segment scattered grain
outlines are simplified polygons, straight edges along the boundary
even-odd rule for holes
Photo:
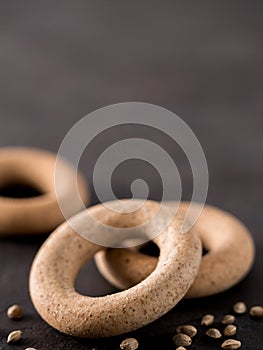
[[[7,341],[7,343],[17,342],[16,341],[20,340],[20,339],[22,335],[22,331],[18,330],[14,330],[16,331],[12,331],[8,336]]]
[[[231,324],[229,325],[225,328],[223,332],[225,336],[231,336],[235,335],[237,331],[237,327],[234,325]]]
[[[253,306],[252,308],[251,306],[250,312],[249,312],[252,317],[263,317],[263,307],[261,306]]]
[[[23,311],[21,307],[18,305],[16,304],[8,308],[7,312],[7,316],[11,319],[21,319],[23,316]]]
[[[221,344],[221,348],[231,350],[239,349],[241,346],[241,342],[237,340],[231,339],[227,339],[229,340],[224,341],[222,345]]]
[[[209,328],[211,329],[207,330],[206,335],[212,338],[218,339],[222,337],[222,335],[220,331],[218,329],[214,328]]]
[[[135,350],[139,347],[139,343],[138,342],[135,338],[126,338],[128,339],[123,340],[121,344],[120,345],[120,349],[125,350]]]
[[[192,340],[188,335],[181,333],[178,334],[173,337],[173,340],[176,346],[187,346],[191,345],[192,341]]]
[[[197,334],[197,330],[194,326],[190,325],[181,325],[176,328],[176,332],[178,333],[182,333],[187,335],[192,338],[193,337]]]
[[[226,324],[228,325],[234,323],[235,319],[235,316],[231,315],[232,314],[228,314],[226,315],[225,315],[221,322],[222,324]]]
[[[213,324],[214,322],[214,315],[208,314],[207,314],[202,318],[201,322],[201,326],[202,325],[208,326]]]
[[[245,303],[241,301],[236,303],[235,303],[233,307],[234,312],[238,314],[243,314],[247,311],[247,307]]]

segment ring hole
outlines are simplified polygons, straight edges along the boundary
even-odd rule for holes
[[[204,247],[203,246],[202,255],[202,256],[206,256],[204,255],[208,254],[209,251]]]
[[[159,257],[160,253],[160,250],[158,246],[153,242],[149,242],[141,248],[138,250],[142,253],[153,257]]]
[[[81,269],[76,279],[75,284],[75,288],[77,292],[83,295],[94,297],[99,297],[108,295],[113,294],[117,292],[116,288],[112,287],[109,282],[106,281],[99,272],[93,260],[91,260],[85,264]]]
[[[15,184],[9,184],[2,187],[0,187],[0,196],[4,197],[13,198],[28,198],[35,197],[43,195],[43,193],[39,190],[33,186],[22,184],[17,183]]]

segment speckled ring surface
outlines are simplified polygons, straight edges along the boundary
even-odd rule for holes
[[[19,198],[15,198],[0,196],[0,235],[11,235],[47,233],[51,231],[65,220],[62,214],[57,201],[54,182],[54,176],[56,160],[56,155],[46,151],[28,148],[2,148],[0,151],[0,187],[10,186],[19,184],[35,188],[42,194],[35,197]],[[69,202],[69,210],[73,216],[76,212],[70,204],[72,183],[76,180],[73,174],[73,167],[61,159],[57,165],[61,174],[63,174],[60,184],[64,198]],[[78,173],[78,184],[79,194],[83,202],[87,204],[88,194],[84,179]]]
[[[209,252],[203,256],[198,274],[193,284],[187,293],[185,298],[194,298],[212,295],[226,290],[233,286],[246,276],[252,265],[254,258],[254,244],[251,235],[247,229],[237,218],[226,212],[212,206],[206,205],[194,226],[200,235],[204,248]],[[95,258],[98,269],[107,280],[113,285],[120,289],[126,289],[138,283],[145,278],[155,267],[158,259],[133,250],[127,249],[109,249],[109,250],[98,253]],[[190,203],[188,202],[181,202],[178,213],[184,216]],[[174,202],[167,202],[167,205],[172,206]]]
[[[92,297],[81,295],[74,288],[75,279],[82,265],[93,257],[95,253],[104,248],[89,241],[74,232],[67,222],[58,227],[40,249],[32,265],[30,276],[30,293],[34,306],[45,321],[58,330],[69,335],[93,338],[112,336],[128,332],[141,327],[155,320],[173,308],[185,294],[196,276],[201,258],[201,242],[198,234],[192,230],[181,234],[179,229],[182,224],[181,218],[175,218],[171,223],[154,241],[160,247],[160,257],[154,271],[143,281],[130,289],[111,295],[100,297]],[[133,227],[141,223],[142,217],[146,221],[160,203],[150,201],[146,201],[142,207],[133,213],[114,213],[101,204],[88,209],[93,216],[105,224],[115,227]],[[130,201],[123,200],[123,207],[126,211]]]

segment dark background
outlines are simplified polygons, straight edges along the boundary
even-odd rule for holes
[[[251,273],[241,284],[220,295],[200,300],[184,301],[161,319],[133,334],[139,339],[142,349],[174,349],[171,339],[176,325],[185,322],[199,323],[202,315],[207,312],[216,313],[218,322],[223,314],[230,311],[235,300],[244,299],[250,305],[263,303],[262,261],[263,243],[262,187],[263,171],[262,157],[263,95],[263,3],[259,1],[143,1],[137,2],[109,1],[0,1],[0,146],[23,145],[43,148],[56,152],[65,134],[78,120],[91,111],[109,104],[128,101],[143,101],[163,106],[176,113],[188,123],[197,136],[204,149],[209,167],[210,179],[208,202],[232,212],[246,223],[251,230],[257,244],[257,258]],[[31,346],[41,349],[117,349],[124,336],[103,340],[81,340],[62,335],[44,323],[35,312],[28,296],[28,274],[33,257],[45,237],[25,238],[19,239],[0,239],[0,349],[24,349]],[[173,144],[162,136],[144,130],[122,128],[110,131],[93,141],[83,158],[82,169],[91,184],[93,166],[99,153],[113,141],[130,136],[138,137],[147,135],[173,154],[184,180],[184,198],[188,198],[191,191],[191,177],[184,158]],[[158,179],[152,168],[140,163],[135,166],[128,162],[117,169],[113,178],[113,188],[119,197],[130,196],[129,185],[132,179],[141,175],[152,184],[150,198],[160,199]],[[238,318],[239,331],[237,337],[242,340],[244,349],[261,350],[263,346],[262,335],[262,320],[254,321],[246,315]],[[103,295],[113,290],[90,262],[81,272],[77,282],[78,290],[91,295]],[[20,303],[25,311],[25,318],[18,323],[6,318],[6,308],[13,303]],[[200,335],[195,341],[191,349],[219,349],[220,341],[208,342],[203,335],[204,331],[200,328]],[[13,329],[23,329],[24,339],[14,347],[6,345],[5,336]],[[97,201],[96,196],[92,193],[93,204]]]

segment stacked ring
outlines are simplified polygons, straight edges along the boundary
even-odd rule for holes
[[[209,252],[202,259],[198,274],[193,284],[185,296],[191,298],[202,297],[222,292],[233,286],[246,276],[252,265],[255,253],[253,240],[248,230],[238,219],[226,212],[211,206],[206,205],[194,226],[195,230],[199,232],[204,248]],[[97,266],[102,275],[113,285],[120,289],[125,289],[135,285],[146,278],[153,270],[157,263],[158,259],[130,249],[108,249],[97,254],[95,258]],[[178,214],[185,217],[190,202],[181,202],[179,209]],[[176,202],[167,202],[167,206],[173,206]]]
[[[155,320],[173,308],[183,297],[193,282],[198,270],[201,258],[201,242],[198,234],[192,229],[185,233],[180,232],[182,221],[179,217],[175,217],[169,225],[154,241],[160,249],[160,256],[153,272],[137,285],[127,290],[111,295],[100,297],[83,296],[76,292],[74,284],[77,275],[83,264],[89,260],[98,252],[105,248],[87,240],[73,230],[69,222],[65,222],[55,230],[40,249],[33,263],[30,274],[30,295],[36,309],[45,321],[56,329],[69,335],[94,338],[112,336],[132,331]],[[143,218],[146,222],[159,206],[158,202],[146,201],[137,212],[121,214],[111,211],[102,204],[90,208],[75,218],[84,224],[88,221],[84,214],[91,215],[107,226],[123,228],[140,226]],[[123,200],[123,207],[127,213],[131,201]]]

